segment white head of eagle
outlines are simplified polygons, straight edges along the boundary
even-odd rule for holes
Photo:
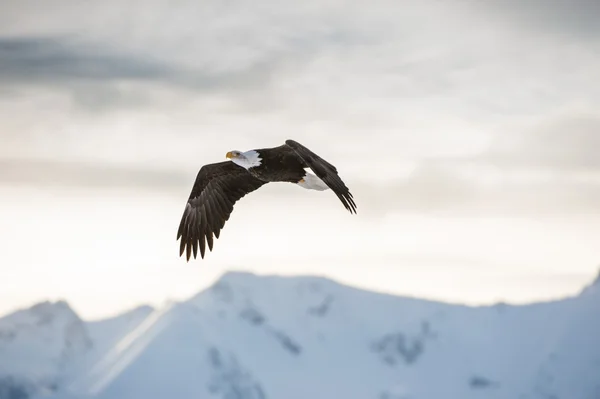
[[[238,165],[248,169],[252,167],[256,167],[261,165],[261,160],[260,156],[258,152],[254,150],[243,152],[236,150],[231,151],[227,152],[226,157]]]
[[[188,262],[193,253],[195,259],[199,250],[203,259],[207,248],[212,252],[214,239],[218,239],[221,231],[233,210],[234,204],[244,196],[271,182],[293,183],[306,189],[322,191],[331,189],[347,210],[356,215],[356,204],[351,193],[339,175],[336,167],[303,145],[289,138],[283,145],[270,148],[262,148],[245,151],[234,150],[227,152],[226,157],[229,161],[207,164],[201,167],[196,177],[182,216],[176,238],[181,239],[179,252],[181,257],[185,251]]]

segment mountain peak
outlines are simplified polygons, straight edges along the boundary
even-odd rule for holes
[[[600,269],[599,267],[596,279],[592,282],[592,286],[600,286]]]
[[[38,303],[28,308],[18,310],[0,319],[0,375],[17,376],[34,381],[53,381],[57,378],[57,374],[75,357],[91,348],[91,340],[88,335],[85,324],[66,301],[61,300],[54,302],[46,301]],[[27,352],[31,354],[24,357],[18,354]]]
[[[0,318],[0,326],[19,325],[25,325],[30,324],[39,326],[52,323],[58,321],[66,321],[75,320],[80,321],[79,317],[66,301],[59,300],[55,302],[47,301],[40,302],[28,308],[20,309]]]
[[[240,270],[230,270],[224,272],[217,280],[214,285],[225,284],[239,285],[256,284],[271,284],[278,280],[278,285],[280,281],[287,281],[293,283],[311,283],[338,284],[335,280],[327,277],[315,275],[295,275],[289,276],[281,274],[257,274],[252,272]]]
[[[594,292],[599,292],[600,294],[600,269],[599,267],[597,275],[594,280],[581,291],[582,294],[586,294]]]
[[[93,397],[97,399],[165,397],[190,398],[204,397],[257,399],[279,397],[298,399],[309,397],[379,398],[383,399],[457,397],[530,397],[541,392],[547,397],[589,398],[597,396],[597,361],[599,353],[595,345],[600,328],[595,286],[591,298],[577,298],[534,306],[515,306],[511,311],[501,312],[489,307],[469,307],[378,293],[351,287],[320,276],[259,275],[231,270],[223,274],[213,286],[199,294],[196,302],[187,302],[155,311],[145,308],[105,320],[81,324],[84,329],[66,334],[59,317],[51,324],[19,326],[13,341],[0,342],[0,378],[3,366],[9,376],[41,376],[46,386],[57,386],[50,398]],[[63,357],[65,337],[86,337],[88,330],[95,343],[92,351],[70,351],[74,356]],[[68,304],[43,302],[24,312],[66,316],[69,312]],[[61,375],[56,359],[66,366]],[[466,355],[470,361],[456,363]],[[516,366],[513,360],[516,356],[521,358]],[[593,285],[599,286],[600,275]]]
[[[217,282],[232,282],[247,281],[255,279],[259,277],[257,274],[248,271],[238,270],[227,270],[218,278]]]

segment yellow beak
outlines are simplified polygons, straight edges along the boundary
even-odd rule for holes
[[[233,158],[233,154],[231,151],[227,152],[226,157],[226,158],[230,159]]]

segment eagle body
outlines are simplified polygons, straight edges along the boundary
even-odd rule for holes
[[[297,183],[303,179],[307,173],[305,169],[307,166],[295,153],[288,145],[284,145],[277,147],[252,150],[245,152],[246,157],[253,155],[259,164],[255,166],[252,164],[247,167],[249,173],[260,180],[266,182],[284,182]],[[245,168],[247,166],[242,162],[237,164]],[[236,164],[236,159],[231,160]]]
[[[266,184],[276,182],[293,183],[303,188],[321,191],[331,189],[350,213],[356,213],[356,205],[349,190],[339,176],[334,166],[301,144],[293,140],[286,140],[284,144],[277,147],[256,149],[243,152],[235,150],[227,152],[226,157],[230,160],[202,166],[196,178],[182,216],[176,239],[180,239],[180,257],[185,251],[188,262],[192,254],[196,259],[199,248],[201,257],[204,258],[207,245],[211,252],[214,242],[213,238],[219,238],[220,232],[233,210],[234,204],[244,196]]]

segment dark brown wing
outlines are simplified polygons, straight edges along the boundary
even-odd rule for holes
[[[204,258],[206,242],[211,252],[213,247],[213,235],[218,239],[221,230],[232,212],[235,202],[266,183],[250,175],[246,169],[230,161],[226,161],[203,166],[198,173],[182,217],[177,234],[177,239],[181,238],[180,247],[180,257],[185,251],[188,262],[192,252],[196,259],[199,245],[201,257]]]
[[[295,152],[306,164],[338,197],[348,211],[356,213],[356,205],[348,188],[339,176],[336,167],[325,160],[301,144],[293,140],[288,139],[284,143],[295,151]]]

